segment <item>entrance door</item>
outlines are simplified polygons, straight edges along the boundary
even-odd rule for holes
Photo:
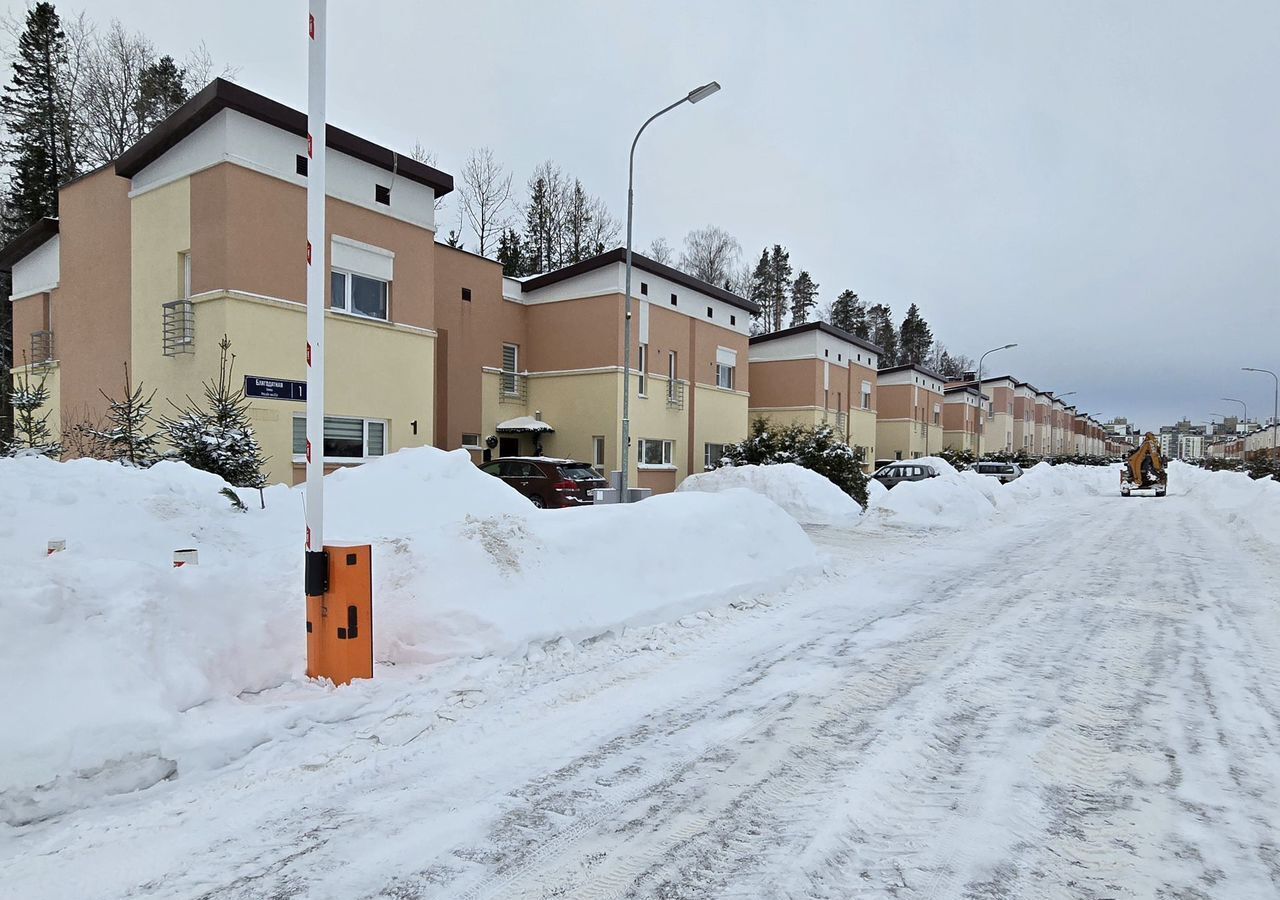
[[[499,437],[499,457],[519,455],[519,439],[516,437]]]

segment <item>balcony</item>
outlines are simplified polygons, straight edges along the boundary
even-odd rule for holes
[[[163,354],[170,357],[186,353],[194,353],[195,324],[193,306],[189,299],[182,299],[163,304]]]
[[[46,366],[54,361],[54,336],[52,330],[41,330],[30,333],[30,363],[34,366]]]
[[[667,408],[682,410],[684,406],[684,393],[685,387],[684,383],[678,380],[669,380],[667,384],[666,401]]]
[[[527,399],[527,376],[519,373],[508,371],[500,371],[498,381],[499,404],[525,404]]]

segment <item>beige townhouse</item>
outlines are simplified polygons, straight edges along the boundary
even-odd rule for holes
[[[1034,453],[1035,396],[1037,392],[1033,385],[1025,382],[1019,382],[1015,385],[1013,423],[1015,452],[1020,450],[1030,455]]]
[[[1050,393],[1046,391],[1036,391],[1034,398],[1034,414],[1033,451],[1036,456],[1047,456],[1052,454],[1051,437],[1050,409],[1052,399]]]
[[[943,422],[943,443],[947,448],[957,451],[977,452],[977,435],[982,409],[989,398],[971,384],[958,384],[944,389]]]
[[[936,454],[944,447],[943,416],[945,381],[943,376],[919,364],[905,364],[880,369],[877,376],[877,419],[876,426],[877,466],[894,460],[911,459]]]
[[[305,450],[305,191],[308,163],[305,114],[219,78],[114,162],[61,187],[59,218],[40,221],[0,252],[0,266],[11,271],[19,374],[35,370],[47,381],[54,432],[101,419],[106,404],[98,389],[122,395],[126,362],[134,383],[156,391],[157,412],[201,394],[201,385],[218,374],[218,340],[228,335],[272,481],[300,481]],[[435,243],[435,200],[454,188],[450,175],[331,125],[326,133],[328,285],[325,462],[328,468],[356,464],[408,446],[468,447],[475,455],[547,451],[589,459],[605,470],[621,464],[622,251],[613,251],[556,272],[514,282],[492,261]],[[634,483],[665,491],[747,430],[747,325],[756,308],[749,301],[637,256],[632,422]]]
[[[749,357],[751,376],[750,415],[781,423],[830,424],[844,442],[858,451],[866,469],[870,471],[877,457],[877,367],[881,347],[824,322],[814,322],[750,338]]]

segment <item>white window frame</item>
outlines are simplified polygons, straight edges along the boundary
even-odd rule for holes
[[[725,443],[707,442],[704,445],[704,471],[713,471],[713,467],[711,459],[711,447],[718,447],[720,452],[715,461],[717,464],[723,458]]]
[[[338,267],[330,267],[330,310],[336,313],[374,321],[390,322],[391,291],[391,281],[379,277]],[[359,277],[385,285],[386,290],[385,301],[386,315],[381,317],[373,316],[354,310],[352,306],[353,277]],[[336,273],[344,276],[344,289],[343,306],[339,307],[335,303],[335,299],[332,295],[332,278]]]
[[[637,363],[638,375],[638,396],[642,398],[647,398],[648,376],[647,370],[648,356],[648,343],[640,343],[638,346]]]
[[[665,439],[641,438],[638,442],[637,467],[641,469],[659,470],[668,470],[675,469],[673,462],[674,441]],[[646,451],[648,444],[662,444],[661,455],[662,463],[645,463]]]
[[[862,394],[862,403],[861,408],[864,410],[871,410],[872,387],[871,383],[866,381],[861,382]]]
[[[362,422],[362,457],[337,457],[325,456],[321,462],[336,464],[357,464],[380,458],[390,453],[390,420],[375,417],[341,416],[326,416],[326,425],[329,420],[357,420]],[[381,453],[369,454],[369,428],[371,424],[382,426],[383,444]],[[302,454],[294,451],[292,455],[294,464],[306,462],[304,441]],[[305,415],[295,413],[292,417],[292,427],[296,430],[296,423],[301,422],[305,424]]]
[[[605,464],[606,440],[604,435],[595,435],[592,437],[593,447],[593,467],[603,473]]]
[[[718,363],[716,365],[716,385],[718,389],[733,391],[736,378],[736,366],[732,366]],[[723,375],[727,372],[728,374],[727,380]]]
[[[501,389],[504,396],[515,397],[519,395],[518,377],[519,369],[519,345],[507,342],[502,342],[501,375]],[[509,370],[506,365],[506,352],[509,347],[512,351],[512,365]]]
[[[678,369],[677,364],[677,351],[669,351],[668,366],[668,374],[667,397],[668,401],[675,401],[676,397],[678,379],[677,376]]]
[[[464,449],[471,450],[483,450],[483,442],[480,434],[470,433],[463,433],[460,446]],[[474,443],[468,443],[466,439],[469,437],[475,438]]]
[[[192,295],[192,258],[191,251],[188,250],[182,253],[182,272],[183,282],[182,299],[190,299]]]

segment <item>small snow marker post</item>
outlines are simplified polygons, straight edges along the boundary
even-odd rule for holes
[[[306,538],[304,564],[306,607],[307,676],[345,685],[355,678],[372,678],[372,602],[371,545],[325,546],[323,530],[324,365],[325,297],[328,252],[325,223],[326,181],[327,0],[309,0],[308,40],[306,308],[306,467],[305,500]]]
[[[64,551],[66,548],[66,539],[52,539],[47,542],[47,556]]]
[[[194,549],[180,549],[174,551],[172,563],[174,568],[180,568],[189,565],[198,565],[198,550]]]

